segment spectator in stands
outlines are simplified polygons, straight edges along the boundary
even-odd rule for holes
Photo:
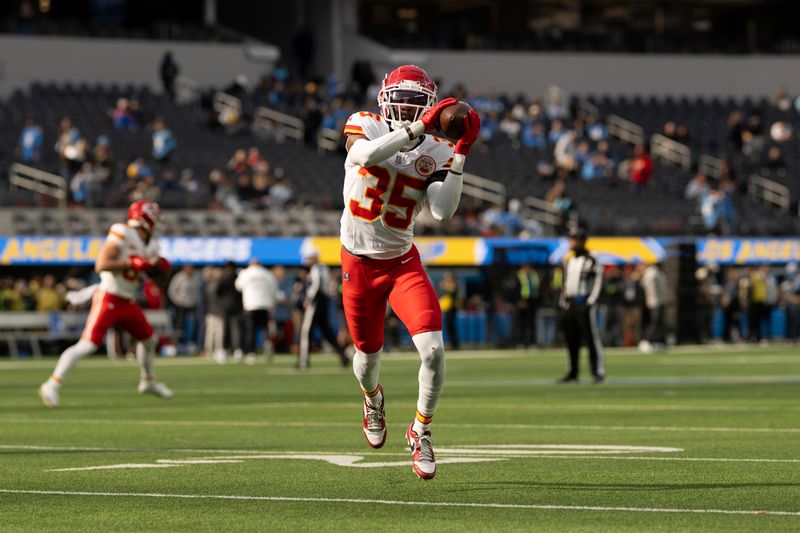
[[[773,123],[770,129],[770,138],[777,143],[784,143],[788,141],[792,138],[793,131],[792,127],[789,123],[782,121],[778,121]]]
[[[499,125],[499,130],[506,135],[506,136],[512,144],[512,147],[517,148],[519,147],[519,140],[522,127],[521,122],[514,118],[511,112],[507,112],[504,116]]]
[[[767,155],[767,159],[764,166],[771,172],[777,174],[786,173],[787,165],[780,148],[776,146],[773,146],[769,148]]]
[[[754,114],[747,118],[746,128],[743,134],[744,145],[743,148],[743,153],[748,156],[751,164],[756,165],[760,162],[762,154],[766,145],[766,139],[764,133],[763,120],[759,114]]]
[[[582,179],[586,180],[603,179],[611,176],[613,168],[613,164],[609,161],[605,155],[599,152],[593,152],[589,160],[584,163],[581,169],[581,175]]]
[[[95,146],[92,152],[92,160],[95,170],[101,174],[101,178],[106,182],[113,181],[116,171],[116,162],[110,146],[110,138],[106,135],[102,135],[97,138]]]
[[[651,178],[653,170],[653,162],[648,152],[647,148],[643,145],[639,145],[634,148],[634,156],[630,163],[630,175],[631,181],[637,189],[641,189],[648,185]]]
[[[662,134],[669,139],[673,140],[677,140],[677,124],[673,121],[667,121],[663,127]]]
[[[270,205],[274,208],[284,208],[288,202],[290,202],[294,194],[288,179],[287,177],[283,176],[281,171],[281,177],[279,177],[276,183],[270,188],[269,195]],[[276,169],[276,178],[278,174]]]
[[[579,170],[584,164],[588,162],[591,156],[590,145],[588,141],[582,141],[578,143],[575,154],[575,158],[577,163],[577,169]]]
[[[584,129],[588,138],[595,142],[607,139],[607,132],[605,126],[602,122],[598,121],[596,117],[591,115],[586,119],[586,123]]]
[[[579,163],[576,157],[577,149],[575,140],[576,136],[574,131],[569,131],[559,139],[555,146],[554,153],[556,167],[569,173],[573,173],[577,171],[579,167]]]
[[[41,152],[43,141],[43,133],[41,128],[33,117],[30,117],[26,120],[25,125],[20,134],[17,150],[17,155],[23,163],[38,163],[41,159]]]
[[[171,100],[175,101],[175,89],[174,85],[176,79],[179,74],[180,70],[179,66],[175,60],[172,51],[167,50],[162,58],[159,69],[159,73],[164,91],[168,95]]]
[[[544,148],[548,145],[545,136],[545,132],[543,124],[539,122],[532,122],[534,123],[529,123],[523,128],[521,139],[522,145],[528,148]]]
[[[303,121],[304,125],[304,141],[307,147],[312,149],[316,149],[317,141],[317,133],[323,122],[323,108],[315,98],[311,97],[306,97],[304,103],[303,108],[300,113],[300,117]]]
[[[786,88],[781,86],[777,89],[773,98],[772,105],[778,109],[785,112],[790,110],[793,104],[791,96],[787,92]]]
[[[249,168],[247,158],[248,160],[247,151],[244,149],[237,149],[229,161],[227,162],[226,167],[232,174],[239,175],[247,172]]]
[[[734,153],[741,153],[744,145],[744,125],[743,116],[740,111],[732,111],[727,120],[728,133],[727,134],[727,141],[728,149]]]
[[[155,119],[153,124],[152,145],[152,155],[154,159],[163,165],[168,163],[176,147],[176,141],[174,136],[170,130],[166,128],[164,121],[160,117]]]
[[[215,190],[214,195],[215,200],[226,209],[234,213],[240,213],[243,209],[236,190],[228,177],[217,170],[213,170],[210,176],[211,182]]]
[[[256,147],[250,147],[247,152],[246,163],[249,168],[250,172],[255,172],[258,167],[267,163],[262,157],[258,148]]]
[[[177,337],[180,341],[191,345],[195,344],[195,335],[197,327],[197,321],[196,312],[201,299],[202,281],[192,265],[188,264],[183,266],[179,272],[173,276],[169,284],[167,294],[175,309],[174,320],[174,326],[177,332]]]
[[[102,176],[95,170],[94,165],[90,162],[85,162],[77,173],[70,179],[70,189],[72,193],[72,198],[75,203],[84,204],[88,207],[95,207],[102,204],[103,186]]]
[[[710,189],[707,193],[702,196],[700,202],[700,209],[703,220],[704,226],[710,233],[718,235],[731,235],[732,215],[733,211],[731,199],[725,192],[717,189]]]
[[[83,162],[86,158],[86,152],[87,148],[85,139],[82,138],[78,129],[72,126],[72,121],[67,117],[63,117],[60,123],[57,139],[55,146],[56,153],[59,155],[61,173],[63,177],[69,178],[77,172]]]
[[[548,133],[548,141],[551,145],[555,146],[561,137],[566,134],[566,131],[561,120],[553,120],[551,123],[549,132]]]
[[[135,131],[138,125],[134,116],[130,108],[130,101],[126,98],[118,98],[115,108],[109,111],[114,129],[118,131]]]
[[[44,276],[39,287],[34,290],[36,305],[36,311],[45,312],[58,311],[62,309],[64,302],[62,297],[56,289],[55,277],[49,274]]]
[[[691,144],[690,143],[690,138],[689,131],[687,126],[682,124],[677,126],[676,132],[676,136],[675,140],[680,143],[687,145]]]
[[[710,188],[708,184],[706,175],[700,172],[697,172],[694,177],[687,185],[684,192],[684,197],[688,200],[694,201],[699,203],[702,198],[709,192]]]

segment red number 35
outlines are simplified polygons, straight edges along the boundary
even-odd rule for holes
[[[387,170],[378,166],[370,167],[361,167],[359,173],[365,178],[376,178],[378,183],[373,187],[367,187],[362,200],[350,199],[349,206],[352,215],[370,222],[373,222],[383,215],[384,220],[388,226],[397,229],[404,230],[408,228],[412,221],[414,209],[418,203],[417,199],[404,196],[405,188],[423,190],[426,182],[398,172],[387,203],[383,198],[389,187],[392,178]],[[394,211],[384,211],[384,204],[405,210],[405,214],[401,216]]]

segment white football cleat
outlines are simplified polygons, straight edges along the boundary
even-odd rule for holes
[[[436,473],[436,467],[431,435],[429,431],[420,436],[413,429],[413,422],[407,430],[406,437],[412,453],[412,468],[414,472],[420,479],[427,480],[433,479]]]
[[[44,382],[38,389],[38,394],[45,406],[49,408],[58,408],[60,404],[60,395],[58,389],[53,385],[48,382]]]
[[[384,410],[385,400],[383,397],[383,391],[382,386],[378,386],[381,397],[381,405],[376,408],[369,406],[365,397],[363,405],[363,431],[369,445],[373,448],[380,448],[385,444],[387,433]]]
[[[138,386],[138,392],[141,394],[151,394],[163,399],[170,399],[173,397],[173,393],[164,383],[148,380],[141,380]]]

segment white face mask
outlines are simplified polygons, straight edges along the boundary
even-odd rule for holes
[[[425,111],[433,106],[436,101],[435,93],[425,89],[415,82],[402,82],[397,86],[382,90],[377,97],[381,113],[391,128],[396,130],[419,119]]]

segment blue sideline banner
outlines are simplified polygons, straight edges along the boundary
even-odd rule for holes
[[[163,237],[159,239],[162,255],[176,264],[221,264],[230,260],[243,265],[253,257],[265,264],[295,266],[300,265],[303,250],[312,247],[318,249],[322,262],[338,266],[340,245],[337,237],[280,238],[216,237]],[[529,263],[558,265],[570,253],[568,239],[556,238],[529,239],[458,237],[423,237],[415,240],[425,263],[431,266],[482,266],[503,262],[511,264]],[[103,243],[103,237],[0,237],[0,265],[27,266],[46,266],[92,265]],[[800,238],[757,239],[729,238],[696,238],[698,262],[702,264],[741,265],[800,263]],[[649,263],[665,260],[670,243],[675,240],[631,237],[598,237],[589,239],[587,245],[606,264]]]

